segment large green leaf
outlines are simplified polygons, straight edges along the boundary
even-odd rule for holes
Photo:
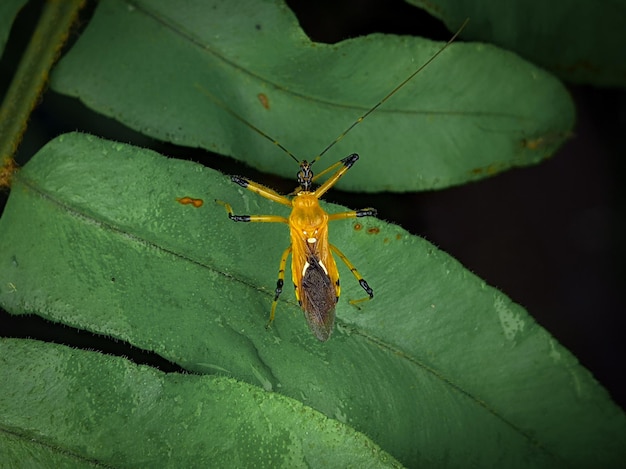
[[[4,47],[8,39],[12,24],[19,11],[27,1],[25,0],[3,0],[0,4],[0,53],[4,52]]]
[[[233,224],[213,198],[229,201],[238,213],[284,213],[285,209],[231,183],[226,177],[199,165],[165,158],[148,151],[79,134],[68,134],[48,144],[18,175],[0,225],[0,305],[14,314],[38,314],[48,319],[109,336],[155,352],[195,373],[225,375],[258,387],[258,393],[279,392],[361,431],[406,465],[504,467],[590,466],[613,467],[624,462],[621,457],[626,441],[626,421],[621,411],[586,370],[521,308],[427,242],[378,220],[332,224],[331,238],[360,269],[377,294],[358,311],[345,300],[363,295],[345,268],[341,270],[344,292],[339,304],[336,330],[329,341],[321,344],[311,335],[292,296],[283,294],[272,330],[265,330],[280,254],[288,243],[287,227],[270,224]],[[180,204],[176,199],[186,196],[205,200],[201,208]],[[343,210],[327,204],[328,211]]]
[[[34,341],[3,339],[0,343],[0,378],[3,385],[0,402],[0,455],[3,467],[33,467],[37,461],[37,467],[90,466],[96,463],[110,467],[374,467],[399,467],[398,463],[365,437],[344,424],[326,417],[294,400],[229,378],[161,373],[148,367],[135,365],[124,359]]]
[[[471,17],[471,22],[462,37],[473,40],[486,41],[514,51],[566,79],[578,83],[589,83],[599,85],[626,86],[626,62],[624,58],[623,45],[626,41],[626,3],[622,0],[603,2],[592,0],[564,0],[560,1],[524,0],[503,1],[495,0],[406,0],[414,5],[418,5],[444,21],[449,28],[454,29],[463,18]]]
[[[182,8],[175,2],[151,0],[129,1],[102,1],[85,31],[51,77],[54,89],[79,98],[90,107],[150,136],[184,145],[201,147],[236,157],[260,169],[292,177],[296,167],[287,155],[217,106],[207,93],[213,95],[287,147],[300,159],[312,159],[349,126],[440,49],[444,44],[418,38],[376,34],[331,45],[313,43],[304,35],[291,11],[280,0],[190,1]],[[573,103],[557,79],[506,51],[484,44],[454,43],[400,92],[355,128],[324,157],[327,165],[355,151],[363,157],[351,178],[340,181],[339,187],[364,191],[401,191],[440,188],[488,176],[511,167],[537,163],[551,154],[571,132],[574,119]]]

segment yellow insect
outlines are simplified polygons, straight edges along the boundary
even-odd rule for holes
[[[269,188],[240,176],[231,176],[233,182],[265,198],[290,207],[291,212],[288,218],[276,215],[235,215],[229,203],[216,201],[225,207],[230,219],[236,222],[251,222],[284,223],[290,227],[290,244],[282,254],[274,297],[271,308],[268,326],[273,322],[278,301],[283,289],[287,258],[292,255],[291,268],[296,297],[303,311],[309,327],[319,341],[327,341],[332,333],[335,317],[335,307],[340,297],[340,286],[339,275],[333,253],[345,263],[368,296],[350,303],[354,304],[372,299],[374,294],[372,289],[354,266],[338,248],[328,241],[328,222],[352,218],[374,216],[378,213],[372,208],[333,214],[326,213],[319,203],[319,199],[350,169],[360,157],[354,152],[315,176],[311,168],[327,151],[337,143],[353,128],[385,102],[430,63],[453,42],[466,24],[467,20],[447,43],[428,60],[364,114],[355,121],[310,162],[296,158],[292,153],[268,135],[236,113],[214,96],[208,93],[208,97],[223,109],[247,126],[276,145],[299,164],[300,169],[297,175],[298,186],[293,197],[281,195]],[[313,189],[314,180],[330,172],[334,173],[317,188]]]

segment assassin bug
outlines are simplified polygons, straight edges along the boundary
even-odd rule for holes
[[[333,253],[344,262],[368,296],[349,302],[353,304],[372,299],[374,294],[372,289],[354,266],[342,252],[328,240],[328,222],[338,220],[371,216],[376,216],[377,210],[370,208],[333,214],[325,213],[318,200],[360,159],[354,152],[315,176],[311,168],[328,150],[336,144],[351,130],[384,103],[429,64],[454,41],[466,24],[467,20],[445,45],[376,104],[356,120],[310,162],[296,158],[293,154],[277,141],[235,112],[214,96],[207,93],[210,99],[242,123],[277,146],[300,165],[297,177],[298,188],[293,192],[293,197],[284,196],[269,188],[240,176],[231,176],[233,182],[269,200],[291,207],[292,211],[288,218],[276,215],[236,215],[228,203],[217,200],[226,210],[230,219],[236,222],[258,222],[283,223],[289,226],[291,243],[282,254],[274,297],[271,308],[268,326],[273,322],[278,301],[283,289],[287,258],[292,255],[291,266],[296,298],[301,306],[310,329],[318,340],[325,341],[330,338],[335,318],[335,307],[340,297],[340,286],[339,275]],[[314,190],[313,183],[318,177],[331,172],[331,176]]]

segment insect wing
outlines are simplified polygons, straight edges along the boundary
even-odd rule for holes
[[[330,336],[333,328],[335,317],[335,306],[337,302],[337,295],[335,286],[328,274],[314,255],[310,255],[307,261],[308,265],[305,269],[299,287],[301,299],[301,304],[305,317],[310,328],[314,335],[321,341],[326,341]]]

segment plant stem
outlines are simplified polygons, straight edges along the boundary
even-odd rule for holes
[[[36,105],[48,81],[49,73],[69,35],[70,29],[85,1],[81,0],[49,0],[44,5],[41,16],[23,56],[0,109],[0,186],[10,186],[10,177],[16,167],[13,157],[17,150],[27,126],[29,117]]]

